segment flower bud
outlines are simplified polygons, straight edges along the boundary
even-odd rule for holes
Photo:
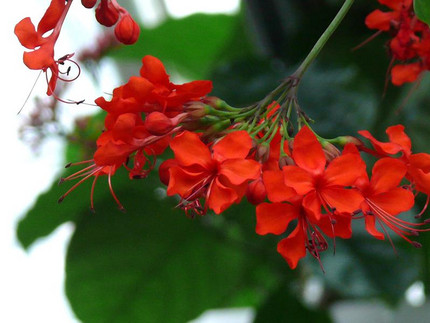
[[[352,136],[341,136],[343,137],[338,137],[339,139],[339,144],[343,146],[344,146],[349,143],[351,143],[358,147],[364,146],[363,142],[357,138]]]
[[[284,156],[279,159],[279,168],[281,169],[285,166],[295,165],[295,163],[293,159],[291,157],[287,156]]]
[[[256,160],[260,161],[262,163],[266,163],[270,156],[270,145],[267,143],[262,143],[256,147]]]
[[[97,1],[98,0],[81,0],[81,2],[84,7],[89,9],[94,7]]]
[[[325,157],[327,161],[331,161],[337,157],[339,157],[341,154],[338,148],[332,144],[328,142],[324,142],[323,145],[323,150]]]
[[[118,11],[111,2],[106,0],[102,0],[95,10],[95,12],[96,20],[101,24],[107,27],[109,27],[113,26],[117,22],[119,17],[119,13]]]
[[[257,179],[251,182],[250,182],[248,186],[247,187],[246,195],[249,202],[254,205],[257,205],[261,203],[265,200],[267,194],[266,191],[265,187],[262,180],[261,179]]]
[[[119,22],[118,23],[115,27],[114,32],[116,37],[120,42],[128,45],[133,44],[138,40],[140,32],[140,30],[139,26],[128,13],[121,17]]]
[[[185,110],[188,115],[192,119],[198,119],[204,117],[207,113],[208,112],[206,108],[204,103],[196,101],[198,102],[192,102],[190,105],[186,106],[185,105]]]
[[[217,97],[213,96],[208,96],[203,99],[203,101],[204,103],[216,109],[218,109],[226,105],[225,101],[224,101]]]
[[[146,129],[150,134],[158,136],[161,136],[166,134],[173,129],[175,125],[173,123],[171,119],[169,118],[164,114],[160,112],[155,111],[147,115],[144,122],[144,125]]]

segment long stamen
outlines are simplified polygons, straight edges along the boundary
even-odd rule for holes
[[[90,172],[83,178],[75,184],[64,194],[59,198],[58,203],[61,203],[64,199],[68,195],[75,189],[85,181],[92,176],[98,172],[103,168],[101,167],[97,167],[96,169],[91,172]]]
[[[111,177],[113,168],[113,166],[111,166],[108,176],[108,183],[111,194],[116,202],[120,210],[120,211],[125,212],[125,208],[123,206],[120,202],[113,190],[111,181]]]
[[[93,182],[92,183],[90,197],[90,208],[93,213],[95,213],[94,202],[93,196],[94,196],[95,185],[97,180],[99,176],[99,173],[97,173],[94,178]]]

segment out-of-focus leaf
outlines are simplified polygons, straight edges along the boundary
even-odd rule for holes
[[[217,59],[221,52],[225,53],[229,44],[231,39],[235,36],[237,28],[240,26],[238,16],[220,15],[195,14],[181,19],[169,19],[159,26],[155,28],[141,28],[141,35],[138,42],[132,46],[125,46],[111,52],[111,54],[114,58],[140,61],[143,56],[148,54],[156,56],[169,66],[176,69],[184,75],[193,78],[199,79],[206,78],[212,66],[216,63]]]
[[[66,182],[59,186],[56,181],[45,193],[40,195],[34,205],[19,222],[17,228],[17,236],[19,241],[24,248],[28,248],[38,239],[48,235],[54,231],[57,227],[64,223],[71,221],[76,221],[82,216],[91,216],[90,205],[90,192],[92,179],[90,179],[71,192],[60,204],[56,202],[62,195],[78,181],[73,181],[72,183]],[[105,177],[98,179],[95,191],[94,200],[96,207],[110,194]],[[126,176],[125,180],[117,181],[114,177],[113,184],[119,189],[130,184]],[[71,167],[72,169],[62,175],[65,176],[82,168],[77,168]],[[116,206],[111,199],[109,206],[114,208]]]
[[[427,0],[414,0],[414,10],[418,18],[422,21],[429,25],[430,25],[430,2]]]
[[[66,264],[66,292],[72,307],[78,318],[85,322],[185,322],[196,317],[208,308],[255,305],[259,298],[259,293],[267,281],[273,281],[274,277],[267,270],[265,262],[247,241],[243,241],[234,227],[227,227],[220,216],[210,215],[192,220],[184,216],[183,212],[176,209],[170,199],[160,197],[161,189],[156,189],[156,178],[150,177],[132,186],[113,187],[127,209],[127,213],[123,214],[110,206],[106,196],[106,202],[98,203],[96,215],[80,216],[68,252]],[[250,219],[254,219],[254,214],[248,214]]]
[[[381,241],[367,235],[359,229],[358,225],[353,227],[354,235],[350,240],[336,239],[336,254],[325,253],[321,259],[326,273],[322,273],[317,263],[308,257],[307,261],[313,266],[315,274],[319,275],[325,282],[329,290],[341,298],[363,298],[376,297],[381,298],[390,303],[394,304],[403,299],[406,290],[419,276],[419,264],[418,260],[420,251],[392,236],[396,249],[394,250],[388,241]]]
[[[267,297],[265,302],[258,308],[254,323],[266,323],[289,322],[302,323],[313,322],[328,323],[332,321],[327,311],[312,309],[307,307],[299,301],[297,297],[293,295],[291,287],[284,283],[279,286],[274,292]]]

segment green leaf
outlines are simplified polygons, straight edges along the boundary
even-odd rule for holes
[[[234,226],[230,227],[226,226],[222,217],[213,215],[193,219],[186,218],[182,211],[175,209],[171,199],[160,198],[161,188],[156,188],[157,179],[150,177],[131,186],[115,187],[115,191],[128,210],[125,215],[108,205],[110,197],[98,204],[95,215],[81,216],[69,246],[66,263],[66,292],[76,316],[84,322],[185,322],[196,317],[205,310],[211,308],[233,306],[251,306],[256,304],[263,287],[267,281],[274,281],[264,261],[249,245],[242,241]],[[254,219],[253,214],[247,214],[250,219]]]
[[[273,293],[269,295],[264,303],[258,308],[254,323],[265,323],[288,322],[302,323],[313,322],[325,323],[332,322],[328,312],[323,310],[311,309],[307,307],[294,296],[291,289],[284,283],[279,286]]]
[[[58,202],[59,198],[78,181],[73,181],[73,183],[66,182],[59,186],[57,182],[54,182],[48,191],[40,195],[34,205],[19,222],[17,228],[17,236],[19,241],[24,248],[28,248],[38,239],[46,236],[53,232],[57,227],[64,223],[71,221],[76,221],[82,216],[88,216],[92,214],[90,210],[90,194],[92,178],[77,188],[66,197],[60,205]],[[110,195],[107,183],[105,177],[98,180],[94,196],[94,201],[96,208],[106,197],[106,195]],[[127,181],[121,180],[117,182],[117,178],[113,178],[113,185],[120,190],[124,186],[129,188],[130,182],[123,173],[122,175]],[[85,167],[77,168],[72,167],[60,177],[64,177]],[[111,198],[108,204],[112,207],[116,207]],[[71,145],[69,148],[75,146]]]
[[[418,18],[422,21],[429,25],[430,25],[430,2],[427,0],[414,0],[414,10]]]
[[[229,40],[235,35],[235,31],[238,25],[238,16],[195,14],[182,19],[169,19],[159,26],[155,28],[150,29],[142,27],[140,39],[135,45],[122,47],[117,50],[112,51],[111,55],[115,58],[140,61],[142,57],[149,54],[157,57],[171,67],[170,69],[175,68],[186,76],[193,78],[205,78],[220,54],[228,45]]]

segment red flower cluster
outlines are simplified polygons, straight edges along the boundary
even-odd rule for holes
[[[392,60],[391,66],[396,60],[402,63],[391,67],[391,80],[394,85],[401,85],[406,82],[414,82],[420,75],[424,71],[430,69],[430,30],[429,26],[419,20],[414,13],[412,0],[377,0],[383,5],[387,6],[391,11],[385,12],[378,9],[370,13],[366,18],[365,22],[368,28],[372,29],[376,29],[380,32],[389,32],[392,37],[388,44],[389,49]]]
[[[123,208],[112,189],[110,178],[118,168],[124,165],[129,172],[131,178],[145,178],[154,165],[154,158],[165,150],[173,134],[185,130],[177,124],[182,121],[193,120],[187,109],[186,103],[190,101],[199,100],[212,90],[212,83],[208,81],[196,81],[180,85],[171,83],[162,63],[157,58],[150,56],[145,56],[142,60],[143,65],[140,71],[140,76],[132,76],[126,84],[114,89],[112,99],[108,101],[101,97],[94,102],[107,112],[105,120],[105,130],[97,141],[97,148],[93,160],[85,161],[92,164],[61,181],[82,178],[68,192],[61,197],[60,201],[76,187],[85,180],[94,177],[93,188],[91,194],[91,205],[93,209],[93,191],[95,183],[99,175],[107,175],[111,192],[121,209]],[[131,159],[134,163],[130,168],[128,164]]]
[[[92,160],[83,162],[91,165],[62,180],[81,179],[61,197],[60,201],[85,180],[93,178],[90,207],[94,210],[93,199],[94,184],[100,175],[107,175],[111,192],[119,207],[124,209],[112,189],[111,177],[122,165],[128,170],[130,178],[144,178],[154,168],[155,158],[169,146],[175,157],[163,162],[159,169],[160,180],[167,186],[167,196],[178,195],[181,200],[178,205],[190,216],[203,215],[210,209],[218,215],[245,197],[256,206],[256,230],[258,234],[287,235],[278,244],[278,251],[293,269],[307,252],[320,261],[320,253],[328,248],[327,238],[350,238],[352,234],[351,223],[353,219],[364,219],[366,230],[377,239],[389,238],[388,228],[416,247],[421,245],[409,238],[429,229],[422,228],[426,223],[416,223],[400,219],[398,215],[414,207],[415,191],[430,195],[430,154],[412,154],[410,140],[401,124],[387,129],[390,142],[377,141],[367,130],[358,132],[372,143],[372,148],[368,148],[359,140],[353,137],[339,137],[331,140],[319,139],[306,124],[305,115],[301,116],[301,130],[293,137],[289,119],[284,118],[294,101],[279,104],[275,101],[267,106],[258,104],[242,109],[233,108],[217,98],[207,97],[212,88],[211,81],[196,81],[180,85],[171,83],[162,63],[155,57],[145,56],[139,76],[132,76],[127,83],[115,89],[110,102],[101,97],[96,100],[97,105],[107,112],[104,131],[97,141],[97,149]],[[378,157],[369,179],[360,151]],[[334,144],[344,146],[342,154]]]
[[[403,126],[398,125],[386,129],[391,142],[385,143],[379,142],[366,131],[360,131],[361,135],[371,140],[373,150],[358,144],[358,148],[380,158],[373,167],[371,179],[367,176],[365,162],[361,159],[357,146],[350,144],[346,145],[342,155],[328,159],[321,144],[311,130],[306,126],[301,129],[294,139],[290,164],[277,171],[263,171],[263,180],[270,203],[266,202],[257,205],[257,234],[284,234],[292,221],[296,221],[295,229],[278,244],[278,251],[286,260],[291,268],[295,268],[299,260],[306,255],[306,249],[319,260],[319,253],[327,249],[328,245],[324,236],[346,238],[351,238],[351,219],[364,218],[367,231],[378,239],[390,238],[386,226],[416,247],[420,247],[419,243],[411,240],[408,236],[416,236],[419,232],[428,230],[419,228],[426,223],[414,223],[399,219],[399,214],[412,208],[414,204],[414,191],[430,194],[430,154],[411,154],[411,145],[409,137],[403,132]],[[375,227],[378,223],[382,232]]]
[[[66,74],[59,71],[59,65],[63,65],[67,61],[71,61],[77,65],[71,58],[74,54],[67,54],[56,60],[54,57],[54,48],[61,31],[62,26],[73,0],[52,0],[44,15],[36,28],[29,17],[22,19],[15,27],[14,31],[21,44],[28,49],[33,50],[30,52],[24,52],[23,59],[25,64],[28,68],[45,72],[50,69],[51,74],[48,84],[47,95],[55,95],[54,92],[58,79],[65,81],[73,81],[61,78],[60,74]],[[96,17],[99,22],[106,26],[111,26],[117,23],[115,30],[116,39],[125,44],[132,44],[136,42],[138,38],[140,30],[137,24],[126,10],[119,5],[116,0],[102,0],[96,10]],[[82,4],[88,8],[95,7],[96,1],[91,1],[82,0]]]

